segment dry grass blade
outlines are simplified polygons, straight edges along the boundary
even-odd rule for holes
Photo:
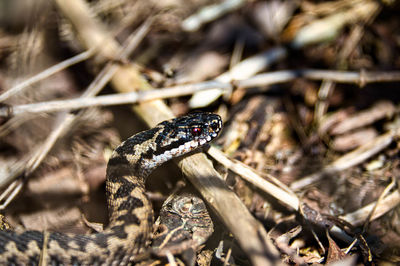
[[[269,241],[265,231],[259,222],[255,220],[236,195],[228,189],[210,163],[203,155],[198,154],[183,159],[180,164],[188,179],[192,182],[218,214],[236,238],[246,253],[248,254],[254,265],[271,265],[276,264],[279,259],[278,253]],[[110,58],[113,58],[118,50],[118,44],[114,40],[107,38],[108,34],[100,23],[93,19],[84,1],[74,1],[58,0],[56,2],[62,13],[70,20],[78,34],[79,38],[87,48],[99,46],[99,41],[103,43],[104,50],[99,50],[99,55]],[[136,68],[130,66],[126,66],[118,69],[112,80],[112,84],[117,91],[126,92],[130,91],[132,87],[136,87],[146,90],[152,87],[141,77]],[[150,127],[161,121],[173,117],[171,110],[161,100],[156,100],[148,103],[141,103],[134,107],[135,111]],[[203,171],[203,175],[199,177],[197,170]],[[234,212],[228,212],[226,206],[236,211]],[[132,86],[133,81],[138,86]]]

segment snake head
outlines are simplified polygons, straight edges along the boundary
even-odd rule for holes
[[[201,112],[203,113],[195,113],[169,120],[163,122],[151,129],[137,133],[125,141],[118,147],[115,150],[108,164],[108,170],[113,169],[132,168],[133,173],[142,177],[146,176],[163,163],[173,158],[183,155],[196,149],[211,141],[217,137],[222,128],[222,121],[219,115]]]
[[[161,145],[166,152],[173,156],[180,156],[208,143],[217,137],[222,128],[222,121],[220,116],[216,114],[201,112],[197,113],[194,113],[180,117],[167,121],[161,123],[160,126],[164,127],[164,133],[165,131]]]

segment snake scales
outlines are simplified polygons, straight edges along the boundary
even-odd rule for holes
[[[196,113],[162,122],[155,127],[132,136],[117,147],[114,151],[107,165],[106,182],[106,190],[109,214],[109,226],[102,232],[89,235],[65,234],[54,232],[27,231],[17,232],[8,230],[0,232],[0,264],[15,265],[117,265],[129,264],[133,255],[140,253],[145,248],[151,233],[153,222],[153,212],[151,204],[145,195],[145,180],[150,173],[164,162],[187,153],[209,142],[217,136],[222,126],[221,118],[217,114],[203,113]]]

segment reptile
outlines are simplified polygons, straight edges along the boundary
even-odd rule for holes
[[[104,231],[87,235],[77,234],[65,234],[57,232],[24,231],[20,232],[8,230],[0,231],[0,264],[15,265],[122,265],[131,264],[135,254],[142,252],[146,247],[150,238],[154,219],[152,206],[145,194],[145,182],[148,175],[163,163],[169,160],[188,153],[204,145],[217,137],[222,127],[222,120],[217,114],[200,112],[191,114],[162,122],[155,127],[132,136],[120,144],[113,152],[107,164],[106,179],[106,193],[109,216],[109,223]]]

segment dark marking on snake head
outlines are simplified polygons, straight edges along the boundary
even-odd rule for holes
[[[133,136],[129,138],[118,147],[114,150],[119,153],[117,154],[131,155],[135,154],[135,146],[143,144],[146,141],[153,138],[159,131],[160,129],[157,127],[154,128],[140,132]]]
[[[143,154],[142,158],[147,159],[152,159],[153,155],[155,156],[163,154],[167,151],[169,151],[175,148],[179,148],[178,147],[183,144],[179,142],[173,142],[168,145],[160,147],[155,151],[148,151],[144,154]]]

